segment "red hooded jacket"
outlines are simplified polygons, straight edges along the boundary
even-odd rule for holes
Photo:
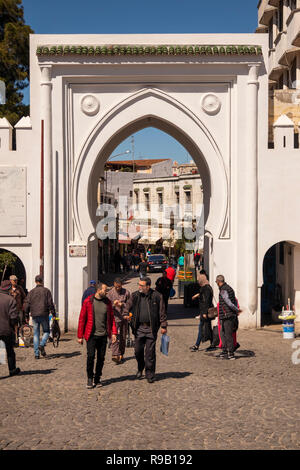
[[[77,337],[80,339],[84,337],[87,342],[92,334],[94,323],[94,312],[93,305],[94,295],[91,295],[84,301],[80,313],[78,326]],[[111,302],[107,298],[107,332],[110,339],[112,334],[117,335],[117,330],[115,321]]]

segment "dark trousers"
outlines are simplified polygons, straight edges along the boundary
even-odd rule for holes
[[[96,352],[97,352],[96,364],[95,373],[95,379],[99,379],[102,375],[102,371],[105,357],[107,341],[107,336],[95,336],[93,334],[87,342],[87,375],[89,379],[93,379],[94,375],[94,364]]]
[[[235,324],[234,319],[232,319],[228,318],[228,319],[221,320],[221,327],[220,332],[222,344],[222,348],[224,352],[228,351],[229,355],[234,353],[234,343],[233,334],[235,330]]]
[[[14,333],[8,336],[0,336],[0,340],[2,340],[5,344],[7,356],[8,366],[10,372],[16,369],[16,356],[14,351],[15,337]]]
[[[140,326],[137,331],[135,342],[135,354],[138,365],[138,370],[142,372],[145,367],[145,374],[147,378],[153,378],[155,374],[156,360],[156,342],[157,336],[154,336],[151,328],[144,326]]]

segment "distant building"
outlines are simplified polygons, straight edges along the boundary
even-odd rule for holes
[[[273,125],[282,114],[286,114],[294,123],[295,137],[295,144],[298,148],[298,127],[300,119],[300,100],[299,96],[300,82],[300,0],[260,0],[258,4],[258,24],[257,33],[268,33],[269,37],[268,66],[269,88],[269,143],[273,142]]]

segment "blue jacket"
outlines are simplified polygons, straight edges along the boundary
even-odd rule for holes
[[[96,292],[96,288],[95,286],[91,286],[87,288],[84,292],[82,298],[82,306],[84,301],[84,300],[91,295],[94,295]]]

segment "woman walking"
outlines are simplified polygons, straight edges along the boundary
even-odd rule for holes
[[[200,343],[210,340],[211,345],[212,343],[212,334],[211,319],[208,318],[208,309],[214,306],[212,302],[213,298],[213,290],[209,283],[208,279],[206,274],[199,274],[198,278],[198,282],[200,286],[200,292],[192,297],[192,300],[199,298],[199,309],[200,319],[198,332],[198,336],[195,344],[189,349],[194,352],[199,350]],[[206,350],[210,350],[211,346],[210,347]]]

